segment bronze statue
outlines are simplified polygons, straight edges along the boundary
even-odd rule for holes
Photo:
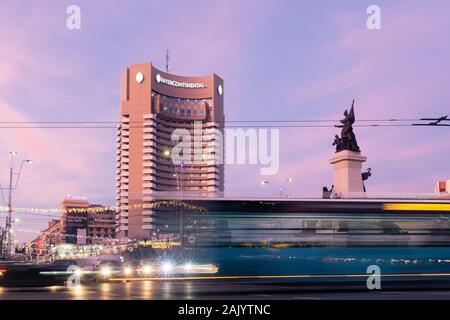
[[[332,145],[335,146],[336,146],[336,152],[338,152],[342,150],[343,150],[343,142],[341,138],[337,135],[335,135],[335,139]]]
[[[364,181],[368,179],[372,174],[371,173],[371,168],[368,168],[365,173],[364,171],[362,174],[362,180]]]
[[[368,168],[366,172],[364,172],[361,174],[363,183],[363,188],[364,192],[366,192],[366,188],[364,182],[365,181],[372,175],[371,172],[371,168]]]
[[[336,134],[333,145],[336,145],[336,152],[344,150],[348,150],[356,152],[360,152],[360,149],[357,143],[355,135],[353,131],[353,125],[355,121],[354,108],[354,99],[350,111],[345,110],[344,115],[344,119],[339,121],[343,124],[334,126],[342,129],[341,131],[341,135],[340,139]]]

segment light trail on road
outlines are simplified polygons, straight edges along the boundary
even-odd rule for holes
[[[259,275],[251,276],[253,275],[243,276],[197,276],[175,277],[129,277],[112,278],[108,281],[158,281],[199,280],[244,279],[283,279],[320,278],[358,278],[367,277],[371,274],[337,274],[335,275]],[[381,277],[450,277],[450,273],[415,273],[413,274],[382,274]]]

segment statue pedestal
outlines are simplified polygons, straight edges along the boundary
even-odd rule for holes
[[[357,152],[346,150],[338,151],[330,160],[330,164],[334,165],[333,191],[331,195],[332,198],[364,198],[365,195],[362,178],[362,163],[366,161],[366,157]]]

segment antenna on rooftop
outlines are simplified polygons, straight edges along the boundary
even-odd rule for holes
[[[167,48],[166,53],[166,62],[165,66],[166,70],[166,73],[169,73],[169,60],[170,62],[169,55],[169,51]]]

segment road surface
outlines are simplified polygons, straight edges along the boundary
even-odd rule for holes
[[[337,288],[330,287],[306,288],[294,283],[264,283],[252,281],[238,281],[232,282],[201,280],[203,281],[142,281],[120,282],[86,284],[73,288],[63,286],[17,288],[10,288],[0,287],[0,300],[73,300],[120,300],[124,299],[149,300],[176,300],[180,299],[207,300],[214,299],[237,300],[322,300],[337,299],[341,300],[368,299],[387,299],[391,300],[414,299],[450,300],[450,289],[442,289],[432,288],[425,290],[412,284],[409,289],[395,290],[370,291],[362,288],[357,289],[346,286]]]

